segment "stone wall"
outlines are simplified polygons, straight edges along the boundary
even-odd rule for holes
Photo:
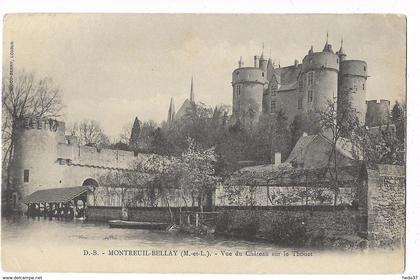
[[[217,207],[218,211],[228,210],[225,215],[225,228],[221,227],[221,231],[233,235],[247,237],[255,237],[267,239],[288,244],[305,245],[321,245],[327,240],[337,240],[346,236],[350,236],[354,239],[359,240],[358,236],[357,219],[357,210],[352,207],[341,207],[319,206],[306,207],[298,206],[292,207],[226,207],[228,208]]]
[[[148,222],[163,222],[170,223],[171,219],[169,211],[167,207],[137,207],[133,208],[128,208],[129,220],[135,221]],[[89,206],[87,209],[87,217],[89,221],[101,221],[105,222],[109,220],[117,219],[121,219],[121,207],[103,206]],[[178,208],[172,207],[171,210],[175,218],[178,219],[180,209]],[[181,211],[199,211],[199,209],[195,207],[184,207]]]
[[[221,185],[216,189],[215,198],[215,206],[294,206],[317,205],[334,205],[334,191],[325,184],[325,186],[314,185],[307,187],[299,186],[227,186]],[[339,188],[339,192],[337,198],[337,205],[352,205],[352,204],[356,197],[357,186],[352,187],[343,187]]]
[[[372,246],[403,245],[405,236],[405,181],[405,167],[392,165],[379,165],[374,168],[367,169],[367,192],[365,198],[365,203],[366,207],[362,208],[363,213],[367,221],[367,225],[366,229],[368,238]]]

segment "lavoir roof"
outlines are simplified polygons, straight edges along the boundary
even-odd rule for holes
[[[89,187],[85,186],[78,186],[80,187],[57,188],[51,189],[39,190],[31,194],[23,199],[23,203],[27,204],[32,203],[57,203],[64,202],[62,203],[68,202],[77,197],[87,192]]]

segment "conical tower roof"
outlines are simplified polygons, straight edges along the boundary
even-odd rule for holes
[[[332,45],[328,43],[329,35],[327,31],[327,37],[326,42],[323,49],[323,52],[333,52],[332,47]]]
[[[343,39],[341,39],[341,45],[339,51],[336,53],[341,54],[345,54],[345,52],[343,46]]]

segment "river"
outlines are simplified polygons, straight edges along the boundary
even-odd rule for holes
[[[281,248],[272,244],[260,241],[250,241],[214,236],[207,236],[203,237],[171,232],[152,230],[110,228],[107,223],[76,221],[52,220],[41,218],[11,217],[13,218],[2,219],[2,238],[5,243],[33,244],[34,243],[48,245],[70,243],[79,247],[101,246],[114,247],[126,247],[133,248],[138,247],[147,248],[179,248],[194,247],[199,248],[221,249],[255,250],[278,250]]]
[[[383,252],[373,255],[362,252],[339,252],[335,251],[286,248],[261,241],[250,241],[216,236],[204,237],[161,231],[111,228],[105,223],[35,219],[23,217],[2,218],[2,266],[5,271],[80,272],[178,272],[273,273],[285,272],[290,273],[319,273],[323,272],[348,273],[358,273],[388,270],[396,272],[403,265],[403,251]],[[319,262],[325,265],[319,266]]]

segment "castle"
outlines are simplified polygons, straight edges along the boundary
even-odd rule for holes
[[[328,101],[336,101],[338,106],[337,111],[343,110],[343,104],[349,104],[356,111],[360,123],[369,126],[378,126],[388,122],[391,103],[387,100],[372,100],[366,101],[367,81],[368,75],[366,62],[362,60],[348,59],[343,47],[343,39],[339,51],[334,52],[332,46],[328,41],[328,33],[327,40],[321,52],[315,52],[312,45],[300,64],[296,59],[293,65],[281,67],[276,65],[270,57],[266,59],[263,50],[260,56],[254,55],[254,65],[250,67],[245,67],[241,57],[238,63],[238,67],[232,72],[232,110],[231,123],[233,124],[239,121],[243,123],[256,123],[261,115],[275,114],[280,111],[284,112],[291,122],[296,115],[312,111],[315,112],[324,109]],[[191,81],[190,98],[185,100],[181,107],[176,112],[173,99],[171,97],[167,119],[168,123],[182,118],[194,102],[194,95],[193,78]],[[349,102],[339,102],[345,100]]]
[[[264,50],[260,56],[254,56],[254,67],[245,67],[241,58],[238,63],[238,67],[232,72],[233,102],[233,121],[256,122],[261,114],[265,115],[274,114],[282,110],[287,116],[290,121],[297,115],[305,112],[322,110],[328,102],[336,100],[338,105],[337,111],[342,110],[340,100],[347,99],[351,105],[356,110],[360,122],[369,126],[380,125],[389,111],[389,101],[383,100],[379,103],[375,100],[366,102],[367,78],[367,62],[360,60],[348,60],[341,40],[341,48],[335,53],[326,36],[327,40],[322,51],[316,53],[312,45],[300,64],[296,59],[293,65],[283,67],[275,65],[271,58],[265,59]]]
[[[296,114],[322,109],[328,100],[347,98],[359,114],[359,120],[369,126],[379,126],[388,120],[390,101],[384,100],[366,101],[367,62],[359,60],[347,60],[343,46],[335,53],[327,40],[322,51],[315,53],[312,46],[300,64],[296,59],[294,65],[283,67],[276,67],[271,58],[265,59],[264,52],[259,56],[254,56],[254,67],[244,67],[242,60],[232,74],[233,99],[231,120],[257,122],[260,115],[271,115],[283,110],[291,121]],[[11,171],[12,185],[16,187],[11,193],[12,208],[17,210],[21,199],[37,190],[78,186],[98,186],[97,178],[109,170],[132,170],[135,163],[148,155],[128,151],[105,149],[79,145],[75,137],[65,135],[65,123],[54,120],[26,118],[20,120],[16,134],[15,155]],[[168,113],[168,122],[181,119],[195,102],[193,79],[191,79],[190,96],[176,113],[172,98]]]

